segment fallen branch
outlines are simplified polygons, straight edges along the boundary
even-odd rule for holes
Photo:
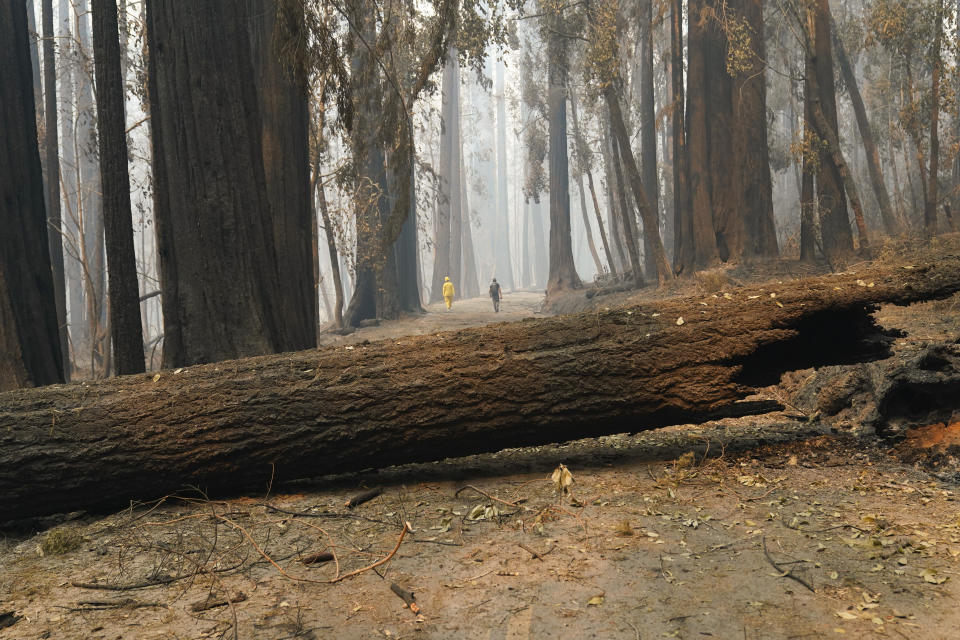
[[[191,611],[196,612],[200,612],[245,601],[247,597],[243,592],[236,592],[234,596],[227,598],[208,598],[202,601],[197,601],[190,606]]]
[[[390,588],[396,595],[403,599],[407,607],[415,614],[421,614],[421,609],[415,601],[413,592],[404,589],[395,583],[391,583]]]
[[[308,555],[300,559],[300,562],[306,565],[319,564],[329,562],[335,558],[332,552],[320,552]]]
[[[344,505],[347,508],[353,508],[362,504],[382,494],[383,490],[382,487],[376,487],[353,496],[346,501]]]
[[[405,522],[403,529],[393,550],[384,558],[368,566],[338,577],[329,582],[335,583],[360,574],[384,564],[392,559],[399,549],[407,532],[413,530],[409,522]]]
[[[764,554],[767,560],[781,576],[779,577],[787,577],[797,582],[812,592],[816,593],[815,589],[807,581],[792,573],[792,569],[784,570],[772,557],[768,551],[766,544],[765,537],[762,538],[762,546]]]

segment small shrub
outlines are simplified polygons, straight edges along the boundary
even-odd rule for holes
[[[83,538],[77,530],[65,527],[51,530],[46,535],[39,546],[42,555],[62,555],[70,552],[78,548],[83,543]]]

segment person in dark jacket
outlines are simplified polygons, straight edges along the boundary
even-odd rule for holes
[[[495,277],[492,282],[489,288],[489,294],[491,298],[495,312],[499,312],[500,305],[500,301],[502,296],[502,291],[500,286]]]

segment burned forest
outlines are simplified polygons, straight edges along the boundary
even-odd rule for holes
[[[0,25],[0,639],[563,638],[949,638],[960,625],[960,86],[960,3],[943,0],[369,0],[1,0]]]

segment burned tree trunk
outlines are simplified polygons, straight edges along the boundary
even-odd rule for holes
[[[730,296],[676,299],[648,307],[624,308],[357,345],[246,359],[84,384],[0,393],[0,515],[9,520],[56,512],[115,507],[131,499],[149,499],[192,485],[214,493],[264,490],[272,476],[277,481],[603,434],[646,429],[771,408],[737,404],[757,387],[775,382],[782,371],[845,362],[865,355],[857,347],[876,330],[869,315],[877,302],[905,303],[949,295],[960,290],[960,256],[944,251],[926,263],[740,289]]]

